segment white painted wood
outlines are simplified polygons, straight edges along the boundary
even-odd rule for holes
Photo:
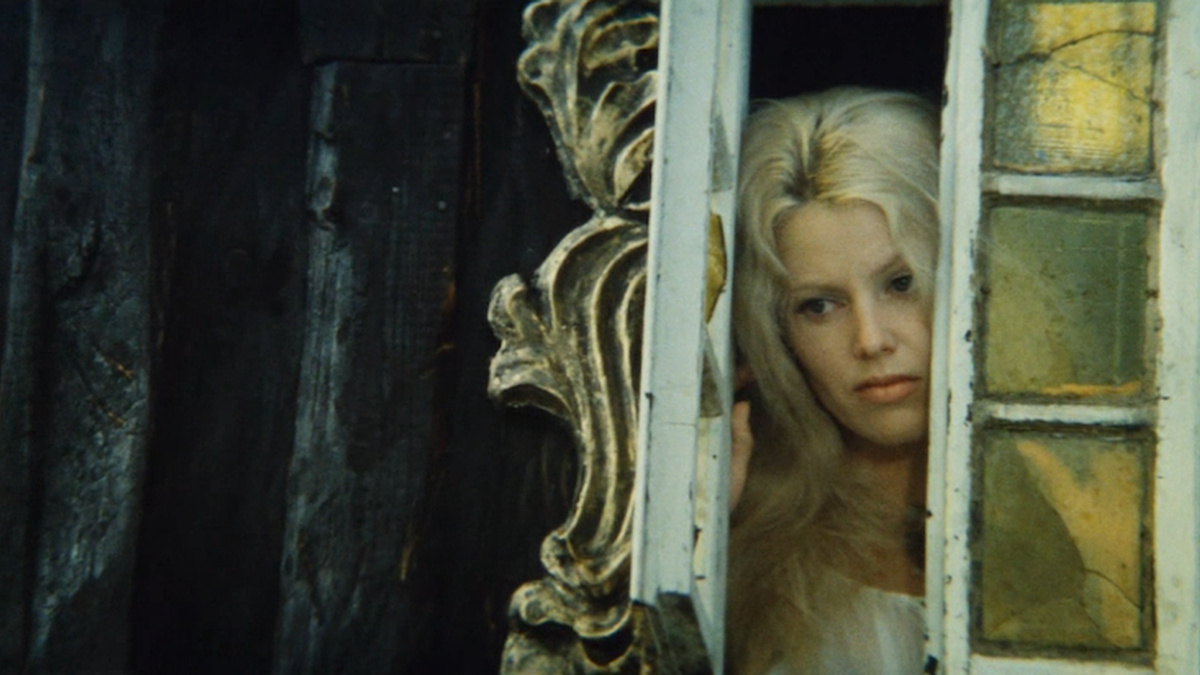
[[[699,444],[695,514],[697,545],[693,560],[694,583],[692,594],[695,609],[715,672],[720,673],[724,663],[724,622],[726,598],[727,552],[729,521],[730,430],[728,413],[732,401],[731,380],[732,361],[731,320],[732,279],[737,192],[737,172],[742,126],[747,104],[750,38],[750,5],[748,0],[719,0],[720,6],[716,92],[710,130],[714,142],[710,202],[710,210],[721,218],[727,265],[726,283],[709,322],[708,358],[713,365],[721,416],[701,419]]]
[[[1170,148],[1165,154],[1162,182],[981,173],[986,2],[954,0],[947,80],[950,96],[943,116],[942,193],[944,228],[939,264],[932,393],[929,503],[933,512],[928,534],[928,649],[941,662],[939,672],[987,675],[1135,675],[1200,673],[1198,493],[1195,448],[1200,447],[1200,274],[1200,215],[1200,135],[1193,111],[1200,109],[1200,4],[1174,4],[1168,21],[1171,35],[1188,37],[1167,42],[1166,124]],[[1155,476],[1157,666],[971,655],[970,645],[970,558],[968,534],[970,512],[972,404],[976,421],[1041,422],[1122,427],[1156,425],[1160,442]],[[725,417],[697,422],[700,363],[706,347],[728,373],[728,335],[716,332],[707,346],[699,315],[703,294],[703,243],[709,209],[723,217],[731,250],[733,194],[722,187],[710,141],[721,129],[704,128],[713,118],[739,129],[745,96],[725,97],[729,89],[743,91],[747,58],[726,27],[740,10],[664,0],[659,103],[650,284],[643,389],[642,447],[654,446],[640,466],[634,548],[634,595],[649,603],[661,591],[692,592],[715,668],[721,668],[720,616],[723,612],[724,541],[728,430]],[[1162,399],[1157,412],[1145,407],[1017,404],[973,401],[973,259],[981,212],[980,191],[1005,195],[1120,200],[1163,200],[1161,246],[1162,346],[1158,369]],[[717,307],[713,325],[728,324],[728,291]],[[702,531],[700,551],[692,553],[687,518]],[[755,0],[755,5],[836,3]],[[729,402],[727,377],[720,377],[722,407]],[[724,128],[735,158],[737,133]],[[699,453],[698,473],[686,468]],[[747,26],[731,33],[749,35]],[[723,71],[736,62],[739,72]],[[705,54],[719,54],[715,65]]]
[[[927,650],[941,663],[938,673],[967,673],[970,666],[969,609],[970,566],[969,533],[971,474],[971,428],[968,417],[973,396],[974,365],[972,335],[974,299],[971,280],[974,266],[973,251],[980,215],[980,191],[985,75],[983,57],[988,3],[977,0],[953,0],[946,80],[948,99],[942,116],[941,179],[942,229],[934,329],[935,346],[931,378],[930,472],[927,502],[932,513],[927,530],[926,613],[928,634]]]
[[[1168,35],[1162,57],[1164,117],[1159,133],[1162,183],[1087,177],[1020,176],[996,172],[979,176],[981,128],[970,128],[981,120],[984,74],[977,56],[983,53],[986,4],[965,0],[952,4],[952,35],[947,83],[951,95],[944,119],[943,174],[943,212],[954,224],[949,281],[939,281],[940,294],[950,285],[944,311],[947,325],[935,324],[938,332],[948,331],[945,357],[935,353],[935,377],[948,377],[948,391],[933,400],[947,404],[945,430],[938,428],[940,411],[933,412],[930,504],[945,496],[944,539],[929,535],[931,568],[940,559],[945,580],[941,599],[932,581],[929,591],[931,652],[942,655],[942,672],[981,675],[1189,675],[1200,672],[1200,469],[1195,454],[1200,445],[1200,264],[1200,123],[1194,114],[1200,107],[1200,3],[1173,1],[1166,15]],[[969,434],[964,416],[974,405],[975,421],[1043,422],[1112,427],[1156,426],[1158,442],[1154,488],[1155,666],[975,655],[970,654],[968,593],[970,565],[966,517],[970,499]],[[979,218],[978,187],[993,194],[1114,200],[1162,200],[1158,255],[1161,329],[1157,368],[1158,406],[1036,405],[973,401],[971,347],[967,332],[973,326],[970,277]],[[946,486],[938,486],[937,475],[945,474]]]
[[[710,180],[712,163],[709,132],[715,87],[719,6],[715,3],[666,0],[661,3],[658,94],[655,130],[640,409],[633,545],[632,594],[635,599],[652,605],[659,593],[688,594],[692,588],[693,514],[702,361],[705,347],[704,300]]]
[[[720,216],[731,267],[736,198],[736,167],[748,77],[749,1],[734,0],[700,3],[667,0],[661,4],[659,82],[643,360],[639,455],[633,549],[633,598],[652,605],[661,592],[689,594],[715,672],[720,673],[724,663],[724,622],[729,460],[730,344],[730,279],[715,308],[710,337],[703,315],[710,213]],[[701,420],[699,416],[705,353],[713,365],[721,416]]]
[[[1100,176],[1054,176],[1015,174],[996,172],[986,172],[983,176],[983,188],[985,192],[1013,196],[1038,196],[1112,200],[1159,200],[1162,195],[1162,188],[1156,180],[1125,180]]]
[[[1096,425],[1112,427],[1147,427],[1155,423],[1155,412],[1153,408],[1144,407],[1097,406],[1073,404],[1025,404],[978,401],[975,406],[976,414],[974,418],[976,422],[996,421],[1013,422],[1053,423],[1071,425]]]
[[[700,455],[697,465],[697,488],[695,504],[696,548],[693,560],[693,586],[691,590],[694,611],[715,672],[719,673],[724,662],[724,627],[727,549],[729,514],[728,503],[729,437],[728,416],[702,418],[699,422],[700,434]]]
[[[949,4],[948,0],[754,0],[753,5],[758,6],[793,6],[816,7],[851,7],[874,6],[881,7],[894,6],[932,6]]]
[[[1155,569],[1157,652],[1157,672],[1166,675],[1200,674],[1200,607],[1198,551],[1198,468],[1196,456],[1200,443],[1200,261],[1200,141],[1200,27],[1200,4],[1189,0],[1169,2],[1164,60],[1165,144],[1162,154],[1163,201],[1161,210],[1160,273],[1161,353],[1157,364],[1159,391],[1158,456],[1155,468]]]
[[[991,657],[976,655],[971,658],[971,675],[1154,675],[1154,669],[1146,666],[1131,664],[1031,659]]]

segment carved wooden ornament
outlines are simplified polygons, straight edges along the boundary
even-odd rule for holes
[[[657,73],[658,3],[645,0],[541,0],[526,8],[523,30],[529,45],[518,63],[518,80],[547,118],[571,190],[595,210],[592,218],[566,236],[539,267],[530,285],[514,274],[501,280],[494,289],[488,318],[502,345],[492,361],[489,395],[510,406],[532,405],[563,419],[575,433],[580,468],[574,504],[567,520],[545,538],[540,555],[548,576],[518,588],[510,604],[511,627],[501,666],[502,673],[592,673],[693,672],[705,669],[706,656],[682,650],[661,650],[656,635],[680,629],[662,624],[668,614],[632,604],[629,589],[641,341],[644,305],[649,191]],[[724,257],[714,266],[723,278]]]

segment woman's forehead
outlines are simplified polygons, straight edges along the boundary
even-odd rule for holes
[[[882,264],[899,254],[884,212],[876,205],[865,202],[858,201],[843,204],[812,202],[787,214],[781,221],[776,233],[776,241],[781,260],[790,268],[795,265],[838,268],[853,263],[856,267],[872,263]]]

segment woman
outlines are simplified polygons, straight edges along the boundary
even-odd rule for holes
[[[749,402],[734,406],[735,464],[734,490],[736,498],[730,551],[729,650],[732,670],[740,675],[810,673],[921,673],[923,656],[923,535],[933,271],[937,244],[937,119],[934,107],[911,95],[840,88],[825,93],[765,104],[750,119],[743,142],[734,326],[738,346],[753,380]]]

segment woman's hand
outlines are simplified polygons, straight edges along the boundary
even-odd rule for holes
[[[738,504],[746,482],[749,460],[752,453],[754,440],[750,425],[750,401],[738,401],[732,406],[731,421],[732,443],[731,464],[730,511],[734,510]],[[753,382],[755,376],[748,366],[741,366],[736,370],[734,388],[738,392]]]
[[[751,431],[749,419],[750,413],[750,401],[740,401],[733,405],[731,418],[732,440],[730,499],[730,510],[735,509],[739,501],[745,485],[749,461],[753,447],[753,436]]]

